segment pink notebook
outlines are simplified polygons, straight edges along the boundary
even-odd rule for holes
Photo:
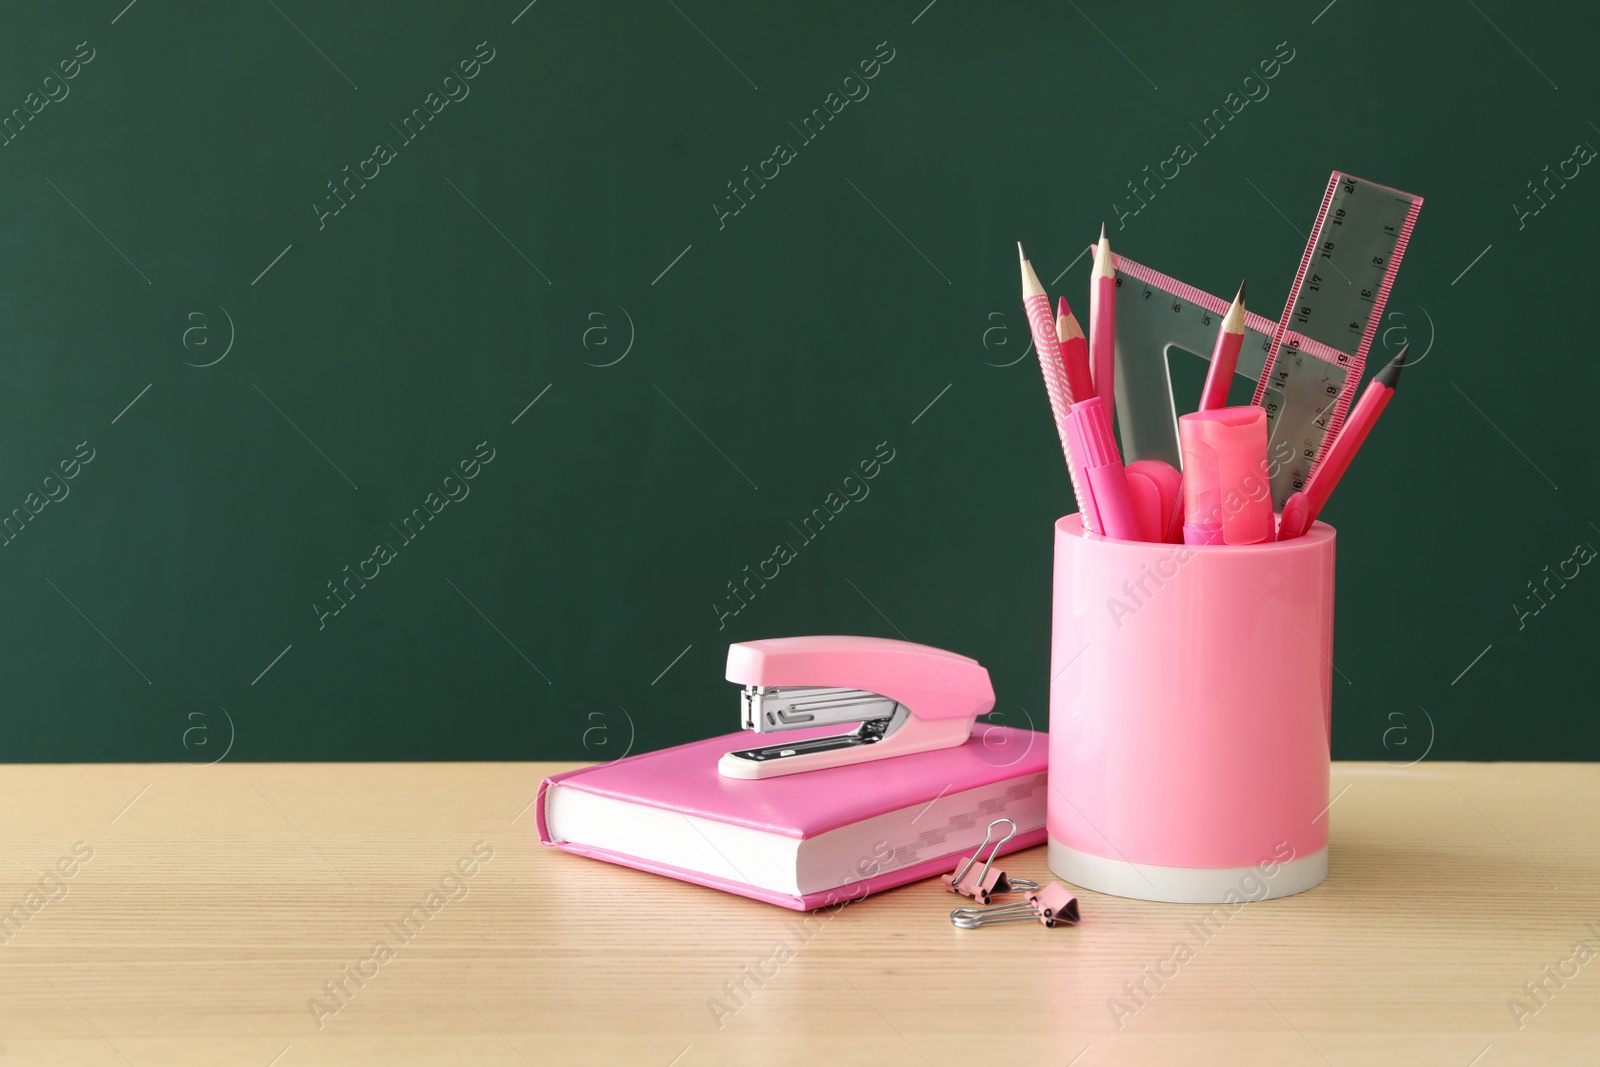
[[[536,806],[540,841],[567,851],[802,911],[829,906],[953,870],[958,857],[971,854],[983,840],[989,823],[1005,816],[1015,821],[1018,831],[1002,851],[1009,852],[1043,842],[1045,835],[1047,737],[1043,733],[980,723],[966,744],[953,748],[760,780],[721,777],[716,764],[724,752],[749,746],[751,734],[739,732],[552,776],[541,783]],[[831,733],[824,728],[787,734],[797,740]]]

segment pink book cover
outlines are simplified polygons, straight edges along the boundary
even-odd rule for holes
[[[931,802],[939,797],[1012,779],[1035,779],[1030,788],[1043,791],[1048,752],[1047,735],[1024,729],[982,724],[963,746],[759,780],[732,779],[719,774],[716,763],[725,752],[751,747],[751,733],[738,732],[550,776],[541,783],[535,807],[540,842],[565,851],[804,911],[838,904],[929,877],[950,873],[959,852],[951,851],[833,889],[796,896],[654,861],[552,838],[545,819],[545,801],[551,785],[559,784],[607,797],[801,839],[805,839],[885,813]],[[1011,852],[1044,842],[1046,830],[1042,827],[1021,827],[1002,852]],[[827,728],[786,733],[784,737],[799,740],[830,733]]]

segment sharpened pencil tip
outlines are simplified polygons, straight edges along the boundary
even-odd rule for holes
[[[1375,375],[1375,380],[1392,390],[1397,388],[1410,346],[1408,342],[1387,365]]]
[[[1229,306],[1219,329],[1224,332],[1242,335],[1246,330],[1245,289],[1245,285],[1242,281],[1234,301]]]
[[[1017,245],[1019,253],[1019,260],[1026,262],[1027,257],[1024,249],[1022,243],[1018,240]]]
[[[1105,230],[1105,226],[1103,222],[1098,242],[1093,248],[1093,254],[1091,266],[1091,278],[1115,278],[1115,273],[1114,257]]]

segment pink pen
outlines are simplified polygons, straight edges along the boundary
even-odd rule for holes
[[[1104,398],[1096,396],[1075,404],[1067,416],[1067,425],[1079,469],[1090,489],[1098,515],[1100,533],[1107,537],[1135,541],[1143,540],[1141,525],[1130,494],[1125,471],[1113,435],[1108,405]]]

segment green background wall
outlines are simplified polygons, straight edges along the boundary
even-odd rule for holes
[[[1218,294],[1249,278],[1252,310],[1277,317],[1329,171],[1337,168],[1427,197],[1373,362],[1408,338],[1425,352],[1325,516],[1340,529],[1334,755],[1346,758],[1592,759],[1600,755],[1592,676],[1600,579],[1585,567],[1537,613],[1527,585],[1600,538],[1592,441],[1600,373],[1586,318],[1600,274],[1593,252],[1600,182],[1587,165],[1536,214],[1526,185],[1599,138],[1592,9],[1503,3],[972,4],[533,3],[101,2],[0,15],[0,112],[22,108],[0,153],[1,510],[57,495],[0,552],[6,760],[601,759],[737,727],[735,689],[720,677],[727,641],[821,631],[902,636],[975,655],[996,679],[999,722],[1046,725],[1051,522],[1072,504],[1019,303],[1014,241],[1022,238],[1047,282],[1109,221],[1116,249]],[[1117,223],[1127,188],[1276,52],[1293,58],[1149,206]],[[883,444],[894,458],[810,544],[792,528]],[[410,544],[394,528],[480,446],[492,459]],[[875,52],[892,57],[813,142],[793,128]],[[719,616],[731,582],[788,540],[798,554],[738,615]],[[397,127],[477,51],[488,61],[411,142]],[[797,154],[737,215],[726,185],[782,142]],[[336,616],[326,585],[387,541],[397,554]],[[326,184],[363,165],[382,141],[395,153],[337,214]],[[1054,288],[1085,304],[1087,258]],[[44,78],[91,49],[70,82]],[[65,459],[74,479],[43,481]]]

